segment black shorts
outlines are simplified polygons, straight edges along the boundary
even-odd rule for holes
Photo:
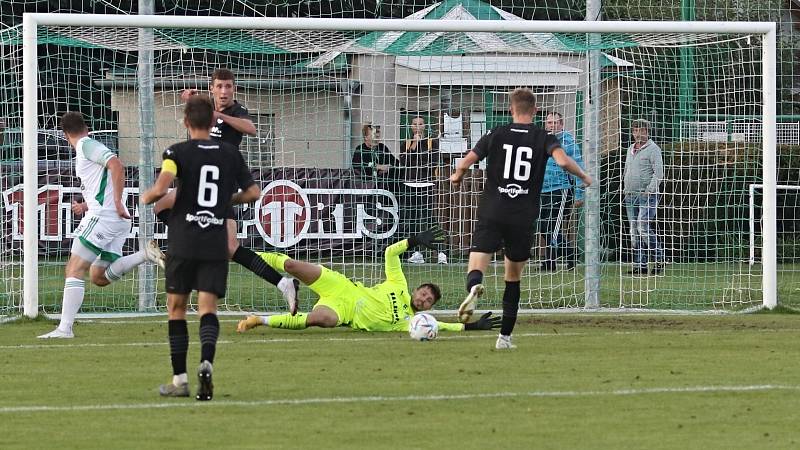
[[[174,294],[188,294],[195,290],[216,294],[220,298],[224,298],[226,293],[229,260],[219,260],[209,261],[183,258],[167,255],[165,272],[166,292]]]
[[[516,262],[527,261],[530,257],[530,252],[533,242],[534,232],[532,223],[524,224],[509,224],[487,219],[479,219],[477,224],[472,234],[472,245],[469,252],[494,253],[502,248],[507,259]]]

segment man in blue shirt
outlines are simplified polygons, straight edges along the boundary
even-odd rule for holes
[[[541,196],[541,207],[538,225],[541,264],[540,271],[555,271],[559,252],[566,260],[568,270],[574,268],[576,261],[576,250],[574,242],[569,242],[569,237],[566,230],[572,208],[583,206],[583,186],[579,179],[573,178],[556,163],[553,159],[549,158],[546,166]],[[558,112],[551,112],[546,115],[545,129],[556,137],[567,155],[574,159],[580,167],[584,167],[580,149],[572,133],[564,130],[564,123],[562,114]]]

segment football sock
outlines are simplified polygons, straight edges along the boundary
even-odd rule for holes
[[[168,329],[170,349],[170,353],[173,370],[174,375],[186,374],[186,364],[189,342],[188,328],[186,320],[168,320]]]
[[[132,254],[119,258],[108,266],[105,272],[105,277],[111,282],[117,281],[133,269],[146,261],[145,250],[140,250]]]
[[[219,334],[219,321],[216,314],[211,313],[203,315],[200,319],[200,326],[199,330],[201,346],[201,356],[200,361],[207,361],[213,364],[216,346]]]
[[[503,303],[503,314],[500,333],[501,335],[510,336],[512,332],[516,322],[519,305],[520,293],[520,281],[510,282],[512,281],[506,281],[502,305]]]
[[[284,271],[285,273],[284,265],[287,260],[290,259],[287,255],[280,253],[265,252],[261,252],[256,254],[270,266],[274,269],[278,271]]]
[[[299,313],[294,316],[288,314],[274,315],[268,316],[267,323],[268,327],[296,330],[304,329],[307,328],[307,313]]]
[[[478,284],[481,284],[483,279],[483,273],[479,270],[473,270],[468,273],[466,286],[467,292],[471,292],[472,287]]]
[[[239,246],[235,252],[232,259],[236,262],[270,283],[277,286],[282,277],[276,270],[271,267],[261,258],[256,253],[249,249],[242,246]]]
[[[65,280],[62,303],[61,321],[58,328],[66,331],[72,328],[75,318],[81,306],[84,297],[85,287],[85,281],[81,279],[68,276]]]

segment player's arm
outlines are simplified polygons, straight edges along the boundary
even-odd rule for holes
[[[261,192],[257,184],[253,183],[246,189],[238,192],[232,196],[231,203],[234,205],[253,202],[259,198]]]
[[[257,135],[257,130],[252,120],[248,117],[236,117],[228,115],[215,111],[213,116],[217,119],[221,119],[235,129],[241,133],[253,136]]]
[[[472,150],[467,153],[467,155],[459,161],[454,172],[449,178],[450,182],[457,187],[460,184],[469,168],[480,160],[480,156],[473,150]]]
[[[238,168],[236,177],[237,185],[242,189],[232,196],[231,204],[235,205],[255,201],[260,196],[260,190],[259,186],[254,180],[251,172],[245,161],[243,156],[240,151],[235,150],[236,163]]]
[[[406,281],[402,269],[400,257],[409,247],[409,243],[408,239],[404,239],[393,244],[386,248],[385,253],[385,270],[386,280],[389,282],[406,284]]]
[[[559,166],[568,172],[578,177],[583,182],[584,186],[590,186],[593,181],[589,175],[585,173],[575,161],[565,153],[564,149],[559,146],[554,148],[550,154]]]
[[[114,201],[117,214],[121,217],[130,219],[130,215],[122,201],[122,194],[125,182],[125,168],[118,157],[114,156],[107,161],[106,167],[109,171],[111,175],[111,179],[114,192]]]
[[[167,157],[172,155],[171,150],[168,149],[165,153],[165,158],[163,159],[161,171],[154,185],[143,194],[142,193],[141,201],[145,204],[149,204],[154,203],[166,195],[170,186],[178,174],[178,166],[175,160]]]

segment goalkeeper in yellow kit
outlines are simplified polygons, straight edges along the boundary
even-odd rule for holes
[[[339,326],[348,326],[354,329],[368,331],[407,331],[410,319],[416,312],[430,310],[441,297],[441,292],[438,286],[432,283],[425,283],[410,292],[401,265],[400,254],[421,244],[432,249],[434,244],[444,242],[444,231],[434,228],[395,243],[385,250],[385,281],[372,287],[367,287],[323,266],[292,259],[285,254],[264,252],[258,255],[275,270],[287,272],[311,288],[320,297],[310,313],[297,313],[297,301],[289,304],[290,314],[263,316],[251,315],[238,323],[237,331],[242,332],[261,325],[277,328],[298,330],[313,326],[328,328]],[[501,317],[490,317],[491,313],[486,313],[477,321],[465,324],[439,322],[440,330],[456,331],[467,330],[487,330],[499,327]]]

